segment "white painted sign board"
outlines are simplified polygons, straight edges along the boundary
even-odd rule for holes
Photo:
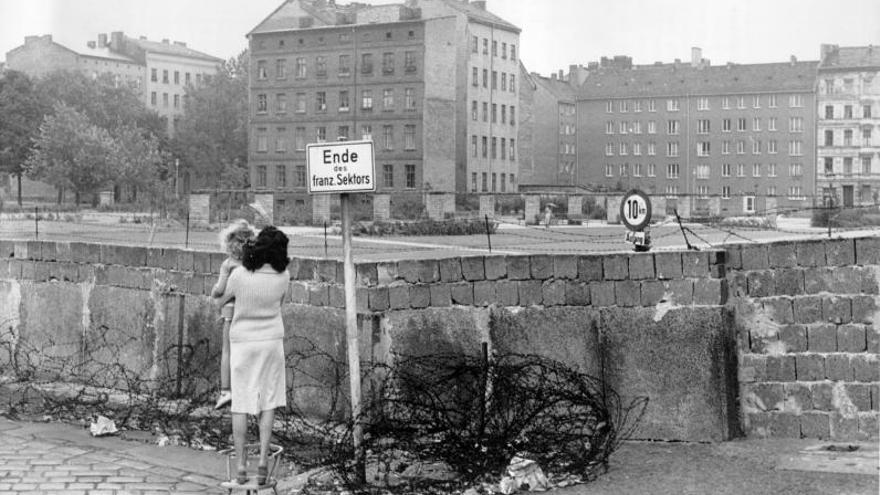
[[[375,173],[373,141],[341,141],[337,142],[311,144],[307,145],[307,180],[309,193],[344,193],[367,192],[375,191]]]

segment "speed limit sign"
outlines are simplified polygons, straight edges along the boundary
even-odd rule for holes
[[[641,231],[649,224],[652,213],[652,208],[650,198],[643,192],[637,189],[633,189],[625,195],[620,205],[620,216],[621,220],[627,228],[633,231]]]

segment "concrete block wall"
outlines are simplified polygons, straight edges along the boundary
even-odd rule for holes
[[[738,329],[739,377],[744,429],[749,436],[834,439],[838,440],[877,439],[880,404],[880,296],[880,237],[746,245],[729,249],[728,281]]]

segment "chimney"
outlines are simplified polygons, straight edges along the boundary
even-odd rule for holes
[[[142,35],[140,37],[139,35],[139,40],[144,41],[148,40],[147,39],[147,37]]]
[[[174,41],[173,44],[178,46],[185,47],[187,46],[185,42],[179,41]]]
[[[559,70],[558,71],[558,78],[560,81],[564,81],[565,79],[565,75],[563,70],[561,69]]]
[[[487,4],[486,0],[475,0],[470,3],[476,8],[485,11],[486,9],[486,4]]]
[[[790,58],[790,63],[793,67],[797,62],[797,59],[795,55],[791,55]]]
[[[691,47],[691,67],[699,67],[702,62],[702,52],[700,47]]]
[[[557,72],[556,74],[555,72],[550,74],[550,79],[552,80],[556,80],[557,78]]]
[[[25,44],[28,44],[36,42],[41,39],[41,36],[32,35],[30,36],[25,36]]]
[[[164,44],[168,44],[170,43],[169,39],[162,39],[162,43]]]
[[[110,47],[112,51],[117,52],[122,52],[124,43],[124,33],[121,31],[117,31],[115,32],[111,32],[110,37]]]
[[[831,55],[838,50],[838,45],[834,44],[820,44],[820,61]]]
[[[97,45],[102,48],[106,46],[107,44],[107,34],[105,33],[101,33],[99,34],[98,35],[98,41]]]
[[[87,46],[92,49],[95,49],[96,47],[96,42],[92,40],[87,42]]]

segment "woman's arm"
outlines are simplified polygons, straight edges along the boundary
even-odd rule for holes
[[[222,306],[231,300],[235,298],[235,288],[238,277],[231,274],[233,267],[225,270],[221,266],[221,273],[220,278],[212,290],[212,296],[216,305]],[[218,292],[218,285],[220,289]]]
[[[213,287],[211,293],[211,297],[216,298],[220,298],[225,292],[229,276],[234,268],[237,266],[229,257],[221,264],[218,280]]]

